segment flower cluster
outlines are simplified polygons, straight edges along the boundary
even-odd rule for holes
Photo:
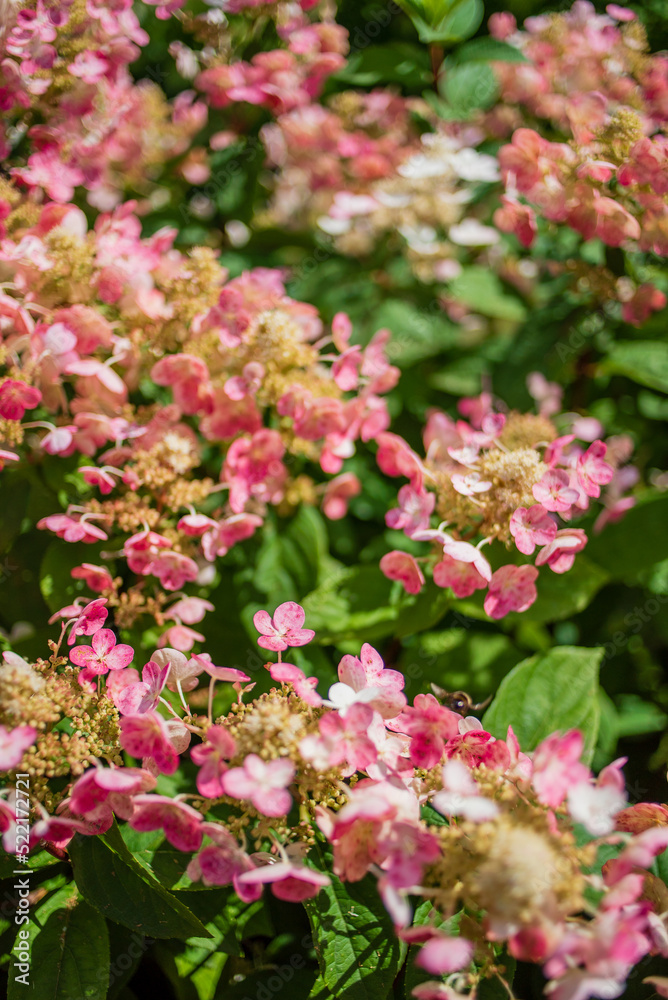
[[[637,469],[624,463],[630,458],[631,440],[623,437],[602,441],[600,422],[572,416],[556,417],[562,433],[550,417],[560,405],[543,376],[535,372],[529,382],[542,407],[539,415],[496,412],[490,394],[462,400],[458,408],[469,420],[453,420],[440,410],[431,412],[424,430],[424,460],[399,436],[389,432],[379,435],[377,461],[383,472],[410,480],[398,493],[399,506],[385,515],[388,527],[401,530],[411,541],[430,542],[438,552],[435,557],[418,558],[406,551],[395,550],[384,555],[379,566],[388,578],[400,581],[408,593],[419,593],[425,581],[420,562],[429,561],[435,585],[451,589],[456,598],[470,597],[476,590],[486,590],[483,609],[491,618],[500,618],[513,611],[526,611],[537,598],[538,567],[546,566],[555,573],[566,573],[587,543],[586,532],[570,523],[588,510],[591,500],[601,498],[601,487],[608,487],[594,530],[601,530],[608,522],[617,520],[635,503],[632,497],[621,495],[637,481]],[[493,568],[482,547],[496,540],[528,557],[538,549],[533,564],[510,562]],[[436,516],[438,527],[432,527],[432,515]]]
[[[113,632],[105,628],[106,608],[98,599],[64,624],[51,663],[68,672],[59,650],[68,629],[69,660],[106,684],[98,698],[121,716],[117,746],[93,757],[86,772],[73,771],[67,794],[49,814],[43,808],[32,827],[31,843],[63,852],[75,833],[90,836],[106,832],[115,818],[140,833],[161,830],[171,846],[191,856],[186,876],[207,886],[232,885],[243,902],[258,900],[266,884],[278,899],[299,902],[313,897],[331,882],[330,874],[308,863],[311,845],[325,840],[333,847],[333,875],[348,883],[372,875],[399,937],[419,948],[416,964],[434,978],[456,974],[456,983],[435,978],[419,986],[414,995],[422,1000],[459,996],[485,978],[503,975],[499,948],[503,942],[512,956],[541,965],[549,981],[546,994],[559,1000],[597,996],[603,979],[609,996],[618,996],[632,967],[648,954],[668,955],[668,928],[661,910],[661,881],[647,869],[668,844],[665,807],[643,803],[627,807],[621,758],[594,777],[582,760],[583,740],[579,732],[554,733],[529,754],[522,752],[511,727],[504,738],[494,738],[477,719],[460,717],[429,694],[418,694],[410,706],[403,692],[404,676],[388,667],[370,644],[339,661],[338,677],[325,698],[316,691],[317,681],[282,659],[284,651],[309,644],[315,633],[304,627],[304,610],[292,602],[255,615],[260,647],[278,652],[278,662],[266,665],[277,687],[247,703],[248,678],[239,670],[217,666],[205,655],[187,658],[174,649],[157,650],[139,675],[128,663],[134,651],[115,643]],[[0,730],[0,766],[10,771],[32,767],[31,744],[42,740],[37,724]],[[187,751],[197,768],[196,791],[172,797],[156,792],[156,778],[173,772]],[[228,714],[213,718],[214,688],[218,682],[233,683],[238,699]],[[194,715],[185,698],[204,675],[210,684],[208,716]],[[11,795],[0,796],[0,818],[6,850],[11,850],[15,817]],[[613,849],[614,857],[596,874],[597,848]],[[138,760],[137,766],[120,766],[118,748]],[[415,923],[414,904],[421,899],[432,905]],[[587,830],[587,842],[575,840],[575,823]],[[91,637],[91,644],[74,645],[79,636]]]
[[[529,18],[518,32],[511,14],[492,15],[489,28],[495,36],[519,48],[528,60],[522,65],[497,64],[496,70],[501,85],[502,103],[490,113],[488,126],[499,135],[513,131],[511,142],[500,150],[499,159],[506,192],[493,220],[500,229],[514,233],[524,246],[530,246],[536,233],[536,211],[549,222],[564,223],[587,239],[597,238],[609,246],[650,251],[662,256],[668,255],[668,216],[665,125],[668,89],[668,61],[664,55],[649,56],[646,36],[633,11],[610,4],[606,14],[597,14],[592,4],[578,0],[567,13]],[[625,321],[640,326],[651,312],[666,306],[665,296],[650,284],[636,284],[624,278],[609,293],[622,301]],[[537,118],[536,128],[523,127],[527,113]],[[559,131],[564,141],[553,141],[540,133]]]
[[[278,29],[280,37],[287,42],[287,48],[257,53],[248,61],[229,62],[222,56],[213,59],[211,64],[198,75],[195,82],[198,89],[205,93],[211,106],[215,108],[224,108],[233,103],[241,102],[264,107],[278,115],[310,104],[319,96],[327,78],[345,66],[345,55],[348,50],[347,30],[333,22],[311,24],[301,10],[297,13],[292,9],[291,16]]]
[[[353,474],[341,471],[357,440],[369,441],[390,425],[383,395],[397,382],[398,372],[384,357],[390,333],[380,330],[365,349],[349,345],[352,327],[345,313],[338,314],[327,332],[313,307],[288,297],[280,271],[258,268],[230,281],[210,250],[196,247],[187,256],[172,249],[175,232],[166,229],[144,239],[130,202],[99,218],[91,231],[81,210],[71,205],[27,203],[6,185],[5,237],[0,245],[0,262],[9,284],[0,297],[3,342],[0,384],[0,441],[4,463],[19,458],[16,450],[34,455],[78,456],[81,500],[40,520],[37,526],[68,542],[109,543],[136,577],[129,591],[121,589],[113,568],[86,561],[72,573],[119,608],[119,622],[129,624],[138,613],[149,612],[162,626],[169,618],[175,623],[165,641],[189,650],[199,635],[191,629],[211,606],[205,599],[185,599],[166,609],[167,597],[192,582],[211,582],[210,565],[259,528],[270,505],[288,513],[302,501],[321,504],[326,515],[339,519],[361,486]],[[319,469],[330,481],[320,484],[307,472]],[[150,593],[144,591],[147,578],[160,585]]]
[[[120,202],[125,189],[152,195],[166,160],[182,156],[206,121],[208,108],[192,92],[184,91],[170,104],[159,87],[151,81],[135,82],[128,68],[149,40],[128,0],[111,5],[92,2],[41,0],[30,3],[3,3],[0,33],[0,106],[4,110],[4,129],[0,137],[0,155],[14,159],[13,177],[31,191],[44,191],[54,202],[70,202],[75,188],[85,185],[89,203],[100,211],[110,210]],[[25,159],[11,147],[27,136],[33,149]]]

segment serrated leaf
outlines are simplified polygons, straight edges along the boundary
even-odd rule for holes
[[[150,937],[187,939],[192,936],[208,937],[209,933],[204,925],[181,901],[168,891],[132,856],[121,836],[116,825],[102,836],[84,836],[77,834],[69,846],[68,851],[73,865],[75,881],[85,899],[107,918]]]
[[[35,911],[28,923],[19,928],[19,933],[26,929],[30,958],[27,985],[17,977],[23,970],[16,966],[11,966],[8,987],[8,1000],[19,1000],[26,997],[40,1000],[105,1000],[108,991],[110,962],[107,928],[103,917],[82,898],[74,884],[70,883],[51,895]],[[16,950],[12,961],[18,960]]]
[[[596,743],[600,710],[597,696],[599,668],[604,652],[601,648],[557,646],[546,653],[533,656],[519,663],[503,680],[492,704],[483,717],[483,727],[498,738],[504,738],[511,724],[523,751],[531,751],[544,739],[554,731],[576,728],[584,733],[586,753],[590,756]]]
[[[310,921],[323,982],[337,1000],[386,1000],[403,958],[401,945],[394,931],[392,922],[379,897],[375,879],[369,875],[359,882],[343,884],[331,871],[331,864],[327,862],[328,855],[319,844],[311,850],[309,857],[318,863],[319,869],[330,874],[331,885],[324,887],[315,898],[303,902]]]

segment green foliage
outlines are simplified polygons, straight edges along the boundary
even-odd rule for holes
[[[411,18],[421,40],[427,43],[452,44],[463,40],[472,36],[478,28],[484,15],[484,6],[481,0],[398,0],[399,4]]]
[[[331,875],[332,884],[323,888],[317,897],[304,903],[312,928],[314,943],[323,982],[333,996],[339,1000],[386,1000],[392,984],[403,961],[405,949],[394,934],[392,922],[380,899],[373,876],[367,876],[360,882],[343,884],[336,876]],[[331,873],[331,855],[318,844],[311,851],[310,857],[321,871]]]
[[[131,855],[115,824],[106,835],[91,837],[76,835],[69,848],[76,884],[83,897],[104,916],[131,929],[155,938],[174,938],[187,939],[194,935],[205,938],[209,936],[207,929],[182,901],[166,889]]]
[[[601,366],[602,371],[624,375],[642,385],[668,393],[668,343],[656,341],[638,340],[636,341],[617,341],[612,344],[606,357]]]
[[[603,649],[596,649],[558,646],[543,654],[536,655],[519,663],[503,680],[492,704],[484,715],[483,727],[498,738],[505,738],[508,726],[512,726],[522,748],[526,751],[532,750],[546,737],[557,730],[580,729],[584,735],[586,755],[591,758],[596,742],[599,723],[599,707],[597,699],[599,667],[603,656]]]
[[[50,895],[35,909],[28,924],[23,924],[19,929],[15,946],[14,961],[20,952],[19,941],[26,941],[30,957],[26,986],[18,977],[23,970],[15,966],[9,979],[8,1000],[30,997],[41,1000],[106,1000],[109,984],[110,958],[108,931],[104,918],[82,898],[76,886],[70,883]]]

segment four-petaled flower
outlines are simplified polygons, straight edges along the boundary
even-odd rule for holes
[[[83,645],[75,647],[70,653],[70,659],[76,665],[84,668],[79,675],[80,683],[84,684],[93,677],[102,675],[111,670],[121,670],[128,666],[134,656],[134,650],[130,645],[116,643],[116,637],[113,631],[102,627],[94,632],[91,646]]]
[[[261,634],[257,641],[260,647],[279,652],[293,646],[304,646],[313,639],[315,634],[313,630],[302,628],[305,618],[305,613],[302,607],[294,602],[287,602],[277,606],[272,619],[264,609],[254,615],[253,621],[256,628]]]
[[[243,767],[232,768],[223,775],[222,783],[227,795],[239,799],[248,799],[258,812],[266,816],[279,817],[288,814],[293,800],[287,789],[295,776],[295,767],[291,760],[279,758],[268,762],[263,761],[257,754],[249,754],[244,761]]]

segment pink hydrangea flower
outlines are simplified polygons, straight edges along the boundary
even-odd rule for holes
[[[196,851],[201,846],[202,836],[202,817],[199,812],[182,801],[165,796],[153,794],[139,794],[134,797],[134,811],[128,822],[133,829],[143,832],[148,832],[158,829],[163,829],[167,840],[177,849],[186,852]]]
[[[242,513],[236,514],[217,523],[202,536],[202,548],[205,559],[211,562],[215,561],[216,557],[223,557],[235,544],[252,536],[258,528],[262,526],[264,520],[259,515]]]
[[[204,668],[204,663],[199,662],[193,658],[188,659],[182,651],[169,647],[163,647],[152,654],[151,660],[161,668],[165,666],[169,667],[165,686],[172,692],[178,692],[179,686],[183,692],[193,690],[198,684],[198,679]]]
[[[128,666],[134,656],[134,650],[131,646],[124,644],[117,644],[115,635],[111,629],[101,628],[94,632],[91,646],[83,645],[75,647],[70,653],[70,659],[74,664],[83,668],[79,676],[80,683],[84,683],[91,678],[105,674],[110,670],[121,670]]]
[[[473,564],[460,561],[445,553],[440,562],[435,565],[433,571],[433,580],[436,585],[443,588],[451,588],[456,597],[463,598],[470,596],[477,589],[484,589],[487,585],[487,580],[483,578]]]
[[[78,635],[93,635],[102,627],[108,615],[108,611],[105,606],[107,602],[107,598],[98,598],[87,604],[82,608],[77,610],[77,616],[73,619],[68,640],[68,645],[73,645]]]
[[[272,863],[255,868],[240,875],[237,881],[242,885],[248,886],[252,885],[259,886],[270,883],[273,894],[278,898],[290,902],[298,902],[315,897],[322,887],[331,884],[329,877],[305,866],[285,861]]]
[[[85,482],[89,485],[98,487],[102,495],[109,495],[115,488],[117,484],[112,474],[105,468],[99,468],[95,466],[80,466],[78,471],[83,475]]]
[[[609,483],[614,475],[614,468],[604,460],[608,448],[602,441],[598,440],[593,442],[587,450],[577,460],[577,472],[579,483],[587,496],[595,498],[600,497],[600,487]]]
[[[212,678],[222,681],[231,682],[236,685],[237,684],[250,681],[250,677],[238,668],[234,668],[219,666],[212,663],[209,654],[194,654],[190,661],[200,665],[205,672]]]
[[[339,663],[338,670],[339,682],[330,687],[327,704],[337,709],[343,717],[357,703],[368,704],[384,718],[392,718],[406,706],[406,699],[402,691],[405,680],[400,672],[386,669],[382,659],[376,650],[368,644],[364,644],[359,658],[346,654]]]
[[[287,759],[276,759],[265,763],[257,754],[251,754],[246,757],[243,766],[228,770],[223,777],[223,784],[226,794],[238,799],[248,799],[260,814],[267,816],[284,816],[289,812],[292,804],[292,797],[287,789],[294,777],[295,771],[294,763]]]
[[[624,778],[621,769],[627,758],[620,758],[604,768],[594,783],[590,781],[582,782],[568,789],[568,807],[571,818],[576,822],[582,824],[593,836],[604,836],[615,830],[615,817],[625,806],[627,802]]]
[[[319,679],[315,677],[306,677],[302,670],[292,664],[282,662],[267,665],[272,679],[282,683],[292,685],[296,694],[307,704],[313,707],[318,707],[322,705],[323,699],[315,690]]]
[[[232,883],[237,894],[243,902],[250,903],[261,897],[261,886],[252,885],[246,886],[239,882],[239,876],[245,872],[253,870],[254,866],[247,854],[243,851],[230,832],[222,826],[204,821],[201,825],[202,834],[214,841],[201,848],[188,866],[186,873],[192,881],[202,881],[206,886],[217,885],[223,886]]]
[[[378,449],[376,458],[380,469],[387,476],[404,476],[409,479],[414,489],[419,490],[422,485],[424,473],[423,465],[419,457],[400,436],[389,432],[384,432],[377,437]]]
[[[428,492],[423,489],[416,490],[409,483],[400,488],[398,495],[399,507],[391,510],[387,513],[385,518],[387,526],[396,530],[403,530],[409,538],[415,531],[428,527],[430,516],[434,509],[436,498],[435,494]]]
[[[491,481],[483,480],[478,472],[473,472],[468,474],[454,473],[451,476],[451,483],[455,490],[463,496],[474,497],[479,493],[487,492],[491,489],[492,485]]]
[[[437,792],[431,801],[434,808],[445,816],[461,816],[473,822],[482,822],[493,819],[500,812],[497,803],[481,795],[480,790],[469,769],[461,760],[451,759],[444,764],[442,771],[442,791]]]
[[[380,561],[380,568],[382,572],[388,579],[400,581],[406,591],[411,594],[418,594],[425,581],[424,576],[415,558],[408,553],[398,550],[393,550],[382,557]]]
[[[173,775],[178,766],[179,757],[172,743],[170,731],[165,720],[155,712],[148,712],[141,715],[127,715],[122,718],[120,724],[120,746],[134,757],[144,759],[150,758],[154,761],[160,772]]]
[[[520,566],[506,565],[495,571],[489,585],[489,589],[484,601],[484,610],[491,618],[498,619],[513,611],[522,612],[532,605],[537,597],[535,582],[539,571],[533,566]]]
[[[7,420],[21,421],[27,409],[33,409],[38,406],[42,399],[42,394],[40,390],[19,380],[7,379],[0,386],[0,416]]]
[[[577,503],[579,496],[578,492],[570,487],[570,480],[568,474],[562,470],[552,469],[545,473],[541,480],[532,487],[533,496],[547,511],[563,513],[569,510],[572,505]]]
[[[305,618],[305,613],[302,607],[294,602],[286,602],[277,607],[272,618],[263,610],[256,613],[253,618],[254,625],[261,634],[257,641],[262,648],[280,652],[292,646],[302,646],[308,643],[314,638],[315,631],[302,628]]]
[[[428,769],[437,765],[442,758],[445,747],[445,741],[458,733],[459,716],[444,706],[431,694],[419,694],[415,697],[413,706],[408,706],[392,724],[391,728],[412,737],[409,749],[411,762],[416,766]]]
[[[511,535],[514,537],[516,546],[521,553],[529,555],[534,552],[536,545],[547,545],[554,539],[558,527],[543,505],[539,503],[528,508],[520,507],[512,515],[509,526]]]
[[[538,554],[535,561],[536,566],[547,565],[556,573],[564,573],[571,569],[575,559],[575,555],[587,545],[587,537],[585,531],[580,529],[567,528],[556,532],[552,540]]]
[[[26,750],[36,741],[37,731],[33,726],[24,725],[9,729],[0,724],[0,772],[12,771],[20,762]]]
[[[120,712],[125,715],[143,714],[149,711],[153,711],[157,706],[169,672],[169,665],[161,666],[153,661],[149,661],[142,670],[142,680],[125,686],[117,696],[115,703]]]
[[[191,757],[199,768],[196,781],[198,790],[204,797],[213,799],[225,794],[222,781],[223,776],[228,769],[226,760],[233,756],[235,749],[234,739],[224,727],[217,725],[208,726],[205,736],[207,741],[191,749]]]
[[[415,960],[418,966],[435,975],[443,975],[454,972],[465,967],[472,959],[474,948],[473,942],[461,937],[454,937],[437,932],[422,946]]]
[[[362,486],[357,476],[352,473],[344,473],[328,482],[325,489],[321,506],[325,516],[331,520],[339,520],[347,515],[349,500],[361,493]]]
[[[300,752],[305,760],[309,760],[316,769],[322,770],[340,765],[342,776],[347,777],[359,770],[363,771],[377,760],[378,753],[375,745],[367,733],[373,719],[373,710],[367,705],[359,703],[352,706],[343,718],[336,712],[327,713],[319,721],[320,735],[307,736],[300,742]]]
[[[76,542],[81,541],[90,544],[108,539],[107,534],[88,519],[72,517],[68,514],[54,514],[41,519],[37,523],[37,528],[41,530],[51,530],[59,537],[68,542]]]
[[[589,779],[590,773],[588,768],[580,762],[584,744],[582,734],[576,730],[571,730],[562,736],[558,733],[551,735],[537,747],[533,757],[533,768],[532,783],[540,802],[553,808],[559,807],[568,794],[569,789]]]
[[[128,819],[134,812],[133,795],[151,790],[155,787],[156,779],[150,772],[139,768],[127,767],[119,768],[91,767],[74,783],[68,801],[68,806],[71,811],[94,821],[101,823],[108,829],[111,825],[114,813],[122,819]]]
[[[209,601],[202,598],[192,596],[183,597],[173,604],[165,614],[166,618],[175,620],[180,624],[192,625],[202,621],[207,612],[214,610],[214,605]]]
[[[490,564],[482,553],[481,548],[468,542],[455,540],[447,535],[440,533],[438,539],[443,545],[443,554],[463,563],[471,564],[482,578],[487,581],[491,580],[492,574]]]
[[[79,566],[75,567],[71,570],[71,578],[84,580],[85,584],[94,592],[99,593],[113,588],[113,580],[109,571],[106,567],[101,567],[93,564],[83,563]]]
[[[188,652],[192,649],[196,642],[205,642],[205,636],[188,626],[182,625],[176,625],[167,629],[160,637],[158,641],[158,647],[168,646],[176,649],[184,653]]]

